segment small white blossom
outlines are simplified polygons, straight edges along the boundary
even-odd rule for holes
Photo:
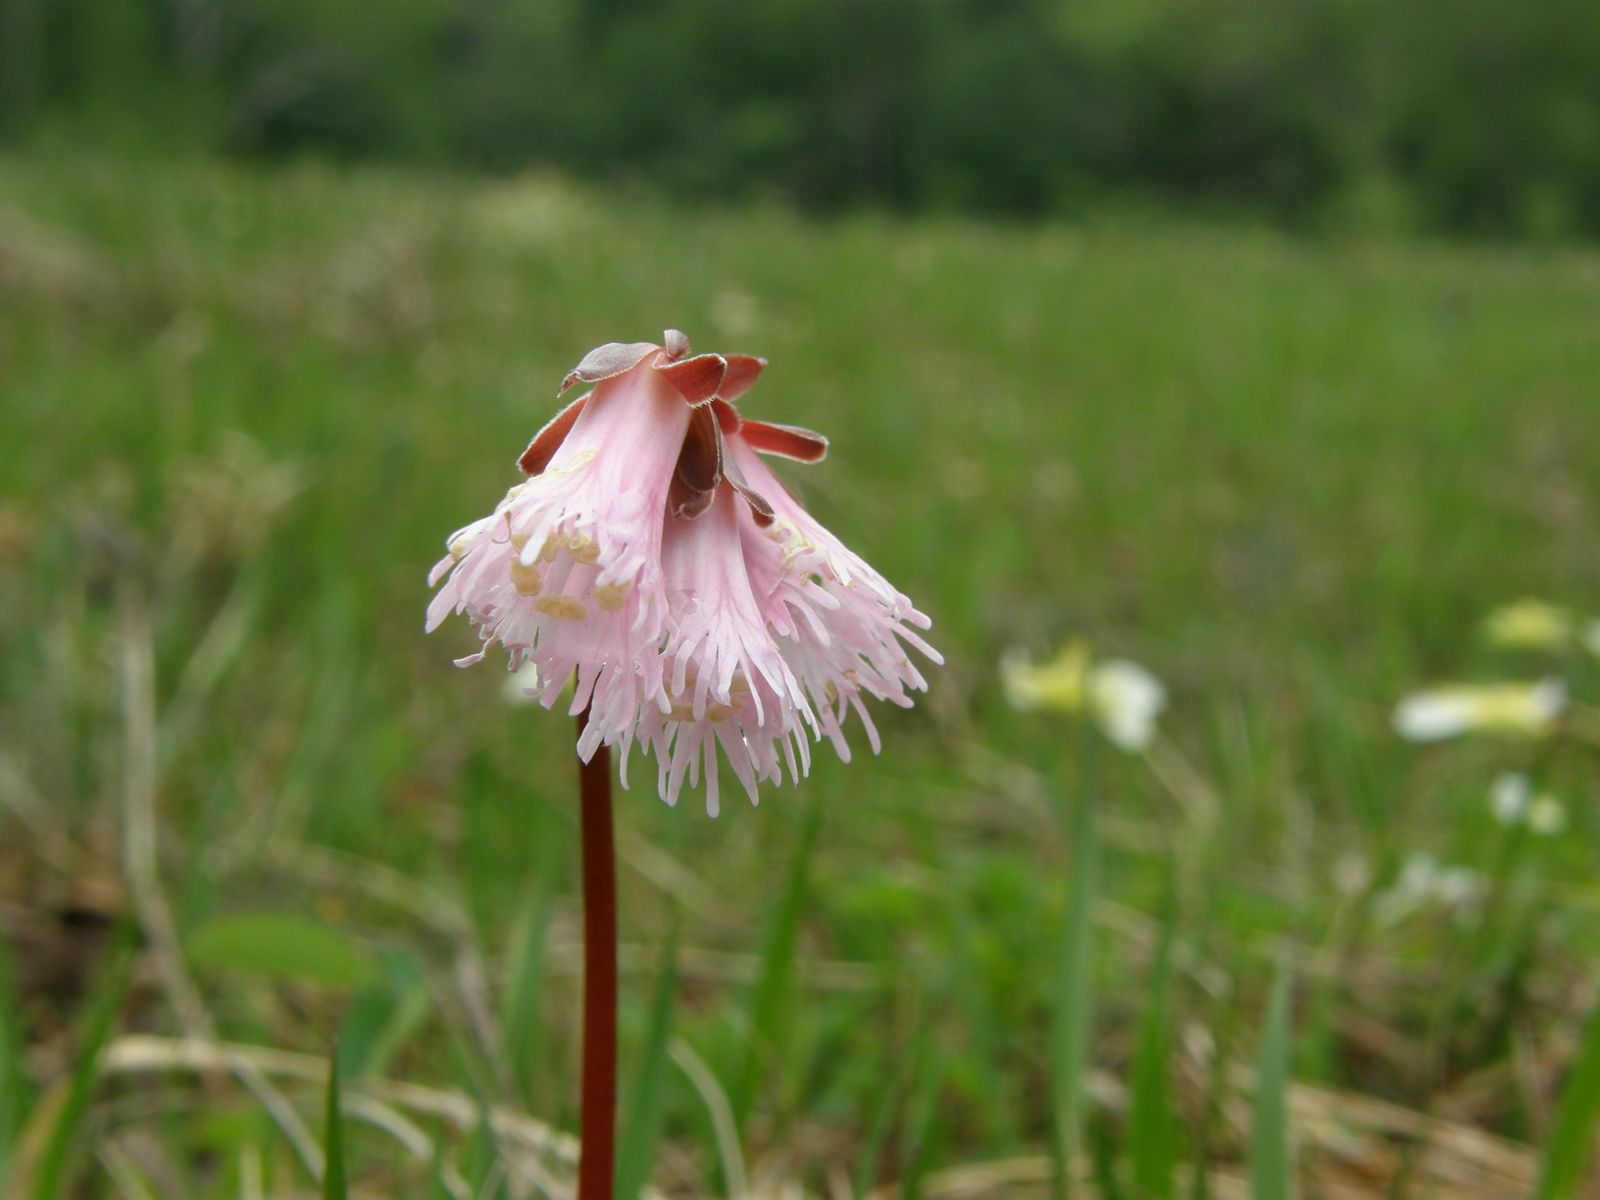
[[[1375,920],[1382,925],[1393,925],[1411,916],[1428,904],[1435,904],[1457,911],[1459,917],[1473,918],[1475,906],[1483,899],[1484,887],[1481,877],[1469,868],[1458,866],[1443,866],[1430,854],[1419,852],[1410,856],[1403,865],[1394,885],[1374,898],[1372,911]]]
[[[1145,749],[1154,738],[1157,718],[1167,704],[1166,688],[1150,671],[1138,664],[1117,658],[1094,663],[1087,646],[1081,641],[1071,641],[1050,661],[1036,665],[1020,649],[1007,652],[1000,661],[1000,677],[1010,703],[1020,710],[1047,709],[1091,718],[1114,745],[1132,753]]]
[[[1546,793],[1535,794],[1532,783],[1525,774],[1505,773],[1496,778],[1490,788],[1490,808],[1497,821],[1508,828],[1525,826],[1534,833],[1543,836],[1552,836],[1565,830],[1567,822],[1567,811],[1561,801]]]
[[[1480,894],[1481,884],[1477,874],[1467,867],[1448,867],[1438,872],[1432,891],[1439,902],[1449,907],[1458,907],[1475,899]]]
[[[1129,751],[1144,750],[1154,737],[1157,718],[1166,705],[1166,690],[1159,680],[1141,665],[1125,660],[1110,660],[1096,666],[1091,673],[1090,688],[1093,706],[1105,735],[1121,749]]]
[[[1495,818],[1501,825],[1509,827],[1519,825],[1526,819],[1532,798],[1532,785],[1526,775],[1508,772],[1497,777],[1490,788],[1490,807]]]

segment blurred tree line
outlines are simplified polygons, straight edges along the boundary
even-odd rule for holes
[[[852,204],[1026,215],[1132,202],[1264,213],[1291,222],[1531,236],[1600,235],[1600,0],[788,0],[0,0],[0,135],[13,143],[96,137],[138,147],[395,158],[506,170],[537,164],[640,179],[679,195],[727,197],[774,193],[817,208]]]

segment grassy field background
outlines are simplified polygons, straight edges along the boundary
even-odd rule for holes
[[[1600,257],[1589,251],[1320,242],[1218,227],[804,220],[780,210],[685,211],[542,177],[490,182],[325,168],[160,167],[71,156],[0,162],[0,919],[0,1150],[18,1195],[310,1195],[323,1072],[336,1035],[351,1113],[344,1150],[358,1195],[525,1196],[559,1184],[567,1148],[539,1138],[576,1122],[577,860],[568,720],[505,703],[502,672],[449,666],[474,643],[463,622],[424,639],[425,575],[449,532],[494,505],[565,371],[591,345],[685,329],[698,348],[762,353],[772,364],[744,411],[826,431],[829,461],[788,472],[816,513],[927,610],[947,663],[915,711],[879,713],[886,751],[844,768],[823,751],[810,781],[708,819],[692,798],[669,811],[641,781],[620,799],[625,1137],[631,1170],[671,1195],[1043,1195],[1063,1112],[1088,1195],[1237,1196],[1273,1176],[1272,1132],[1286,1122],[1295,1193],[1313,1197],[1529,1195],[1553,1144],[1577,1161],[1546,1185],[1583,1188],[1584,1088],[1565,1089],[1597,991],[1595,710],[1578,705],[1561,739],[1410,747],[1388,728],[1394,701],[1431,679],[1566,674],[1592,705],[1600,661],[1508,658],[1477,637],[1486,610],[1527,594],[1600,613]],[[1065,717],[1008,708],[995,666],[1010,646],[1047,654],[1068,636],[1147,664],[1172,690],[1159,742],[1139,757],[1096,747]],[[1566,831],[1536,839],[1493,820],[1490,780],[1525,769],[1568,804]],[[1473,871],[1473,896],[1395,907],[1416,855]],[[224,1041],[274,1052],[233,1074],[202,1051]],[[1286,1032],[1272,1037],[1267,998],[1288,946]],[[1281,1061],[1295,1082],[1286,1092],[1253,1086]]]

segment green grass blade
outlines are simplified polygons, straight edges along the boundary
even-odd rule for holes
[[[120,952],[102,980],[85,1020],[76,1064],[60,1109],[41,1154],[33,1188],[34,1200],[56,1200],[65,1194],[72,1154],[97,1081],[99,1061],[113,1030],[124,999],[131,974],[131,954]]]
[[[813,804],[806,817],[801,844],[792,865],[784,891],[772,915],[761,949],[760,975],[751,1001],[750,1022],[752,1039],[737,1090],[731,1098],[736,1118],[742,1128],[755,1097],[756,1081],[764,1075],[768,1057],[780,1057],[787,1038],[800,924],[804,907],[808,867],[820,827],[821,809]]]
[[[341,1109],[339,1056],[336,1049],[329,1057],[325,1115],[324,1154],[325,1161],[322,1184],[322,1200],[346,1200],[348,1193],[344,1139],[344,1126]]]
[[[1122,1200],[1122,1192],[1115,1170],[1115,1149],[1112,1142],[1112,1136],[1104,1121],[1097,1120],[1087,1124],[1085,1137],[1089,1148],[1096,1200]]]
[[[664,949],[644,1049],[617,1152],[615,1195],[626,1200],[633,1200],[648,1180],[659,1135],[663,1105],[662,1097],[667,1071],[677,985],[677,930],[675,922]]]
[[[1576,1061],[1562,1090],[1546,1147],[1536,1194],[1537,1200],[1555,1200],[1572,1195],[1580,1180],[1589,1157],[1590,1144],[1600,1113],[1600,1005],[1597,1005],[1587,1024]]]
[[[514,1081],[525,1103],[534,1104],[534,1082],[538,1077],[540,1052],[539,1039],[542,1017],[541,998],[544,956],[550,910],[548,872],[542,871],[537,884],[532,888],[512,929],[500,1020],[503,1041]]]
[[[22,1065],[22,1049],[24,1041],[20,1003],[14,985],[9,951],[5,939],[0,939],[0,1180],[4,1179],[12,1141],[18,1134],[31,1101],[31,1089]]]
[[[876,1183],[893,1118],[908,1088],[921,1073],[923,1061],[927,1054],[927,1024],[926,1019],[919,1024],[910,1052],[904,1059],[890,1086],[883,1089],[865,1144],[859,1155],[851,1193],[859,1200],[871,1192]]]
[[[378,955],[383,977],[354,994],[339,1027],[337,1042],[341,1078],[347,1080],[382,1075],[393,1057],[426,1020],[431,1000],[420,963],[409,951],[393,950]]]
[[[1259,1060],[1250,1156],[1251,1200],[1288,1200],[1290,1193],[1290,1176],[1287,1097],[1291,1056],[1290,1033],[1290,1001],[1292,978],[1292,956],[1286,946],[1279,963],[1267,1010]]]
[[[929,1039],[923,1043],[923,1051],[914,1074],[905,1126],[905,1144],[902,1151],[900,1194],[903,1200],[918,1200],[922,1192],[923,1179],[931,1163],[937,1159],[941,1148],[939,1100],[945,1081],[945,1066],[936,1041]]]
[[[1098,750],[1092,733],[1084,738],[1083,777],[1076,808],[1071,900],[1061,944],[1057,988],[1053,1016],[1053,1064],[1052,1097],[1054,1113],[1055,1194],[1059,1197],[1071,1196],[1075,1159],[1081,1145],[1085,1111],[1085,1077],[1094,1004],[1093,979],[1093,911],[1099,892],[1099,854],[1094,820],[1093,767]]]
[[[1168,1200],[1174,1195],[1174,1164],[1176,1156],[1176,1115],[1171,1101],[1169,1072],[1171,1016],[1168,1005],[1170,949],[1176,912],[1169,900],[1153,970],[1149,1005],[1145,1011],[1134,1061],[1133,1089],[1127,1134],[1135,1182],[1142,1196]]]

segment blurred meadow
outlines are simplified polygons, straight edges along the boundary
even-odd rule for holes
[[[425,576],[449,533],[498,501],[567,368],[591,345],[685,329],[697,348],[764,354],[772,364],[740,409],[828,434],[828,461],[784,471],[815,514],[929,612],[945,662],[914,710],[875,709],[886,747],[845,767],[823,748],[809,780],[707,818],[695,793],[667,809],[644,760],[619,798],[623,1064],[619,1195],[823,1197],[1600,1197],[1588,1149],[1600,1097],[1600,623],[1600,251],[1542,227],[1514,242],[1269,220],[1259,213],[1113,202],[1023,219],[870,203],[816,209],[776,193],[716,197],[526,165],[492,174],[434,161],[110,148],[68,123],[0,152],[0,1018],[0,1186],[7,1197],[569,1196],[576,1106],[580,917],[571,720],[510,702],[501,669],[450,667],[477,643],[462,621],[424,639]],[[1126,753],[1073,714],[1010,703],[1000,664],[1017,651],[1044,663],[1078,640],[1098,659],[1134,659],[1166,685],[1153,741]],[[1395,706],[1427,684],[1550,680],[1566,689],[1548,714],[1432,696],[1467,736],[1419,744]]]

